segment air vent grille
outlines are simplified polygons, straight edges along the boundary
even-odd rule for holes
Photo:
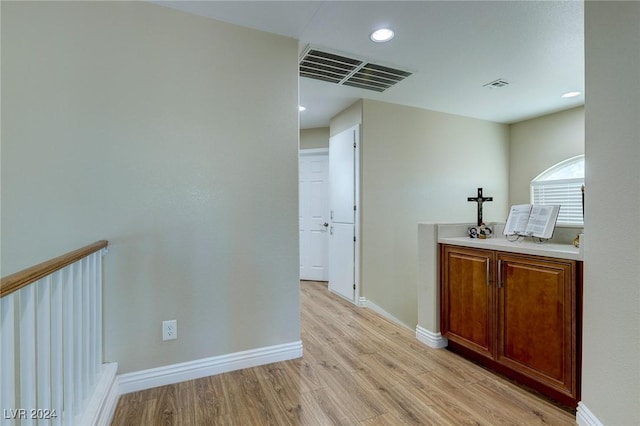
[[[300,76],[318,79],[335,83],[339,83],[353,73],[362,63],[362,61],[313,49],[308,51],[300,63]]]
[[[509,82],[503,79],[498,79],[483,85],[483,87],[487,87],[491,89],[504,87],[510,84]]]
[[[300,62],[300,76],[379,92],[383,92],[412,74],[410,72],[392,68],[361,60],[311,48],[307,49]]]

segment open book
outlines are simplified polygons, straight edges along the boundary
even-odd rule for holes
[[[548,239],[552,237],[560,207],[560,205],[537,205],[525,204],[511,206],[509,214],[504,230],[504,235],[511,235],[530,236]]]

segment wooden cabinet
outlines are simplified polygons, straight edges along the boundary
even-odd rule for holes
[[[442,310],[447,315],[442,315],[441,328],[448,339],[456,342],[475,352],[488,357],[493,357],[495,352],[495,292],[491,282],[494,260],[494,252],[474,249],[445,247],[445,263],[442,270]]]
[[[579,398],[581,303],[581,262],[559,259],[455,246],[441,245],[441,332],[448,340],[451,349],[476,360],[497,371],[521,382],[567,405],[575,407]]]

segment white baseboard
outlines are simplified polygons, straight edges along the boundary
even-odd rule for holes
[[[362,296],[360,297],[359,297],[357,305],[360,307],[366,307],[366,303],[367,303],[366,297]]]
[[[81,417],[75,424],[82,425],[107,426],[111,424],[119,396],[118,390],[117,369],[117,363],[104,363],[98,381],[90,399]]]
[[[582,401],[580,401],[577,408],[576,415],[576,423],[580,426],[603,426],[603,423],[599,421],[597,417],[590,411]]]
[[[416,328],[416,338],[421,342],[432,348],[440,349],[446,347],[448,344],[448,340],[442,336],[439,332],[437,333],[432,332],[418,325]]]
[[[272,346],[217,356],[145,370],[119,375],[119,394],[123,394],[186,381],[223,373],[302,357],[303,349],[301,340],[291,343]]]

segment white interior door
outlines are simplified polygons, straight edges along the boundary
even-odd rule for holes
[[[359,141],[358,127],[356,126],[330,138],[329,159],[329,172],[330,227],[329,246],[330,260],[329,289],[352,302],[356,301],[358,275],[357,260],[358,248],[357,242],[358,231],[357,210],[358,156],[357,145]]]
[[[355,219],[355,213],[354,209],[355,203],[355,155],[356,133],[355,129],[349,129],[330,138],[329,158],[330,170],[330,195],[331,221],[341,223],[354,223]]]
[[[329,172],[329,158],[327,150],[309,150],[301,151],[299,166],[299,215],[300,237],[300,280],[328,281],[329,277],[328,269],[329,261],[328,233],[329,221],[329,184],[328,180]]]
[[[355,301],[355,286],[354,239],[354,224],[344,223],[332,223],[330,226],[330,265],[329,290],[351,301]]]

